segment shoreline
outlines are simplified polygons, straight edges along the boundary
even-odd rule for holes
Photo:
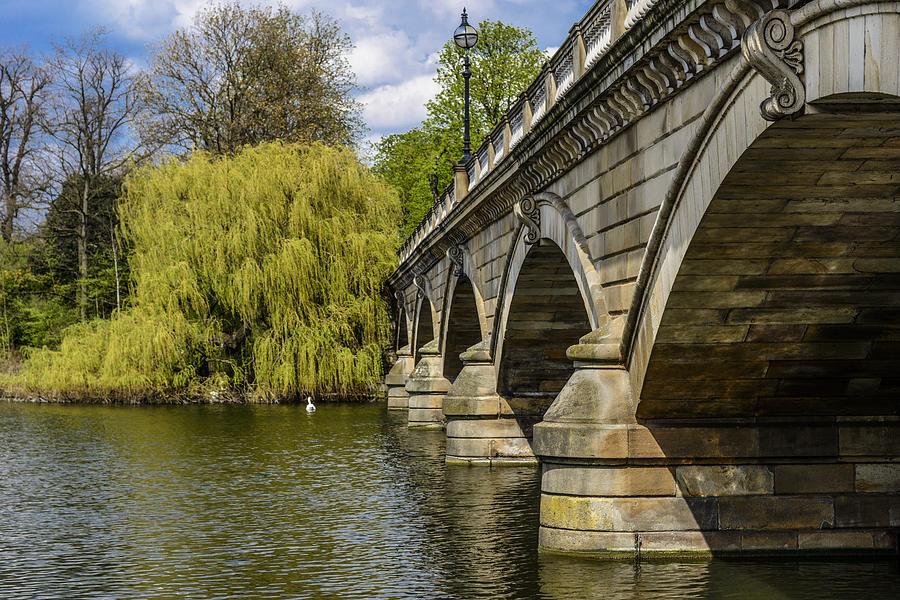
[[[0,401],[11,403],[52,404],[157,406],[220,405],[226,404],[241,405],[297,405],[304,404],[307,395],[312,396],[315,402],[331,404],[348,403],[362,404],[378,402],[383,396],[378,393],[345,395],[334,393],[329,393],[318,395],[307,394],[286,396],[257,397],[235,392],[220,392],[201,394],[187,394],[183,392],[157,392],[121,393],[104,397],[93,395],[72,393],[64,394],[48,394],[7,390],[0,388]]]

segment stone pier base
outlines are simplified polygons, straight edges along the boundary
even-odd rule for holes
[[[451,420],[447,425],[446,461],[450,463],[493,466],[530,464],[537,465],[538,461],[533,452],[530,442],[515,419],[509,418],[487,420]]]
[[[409,403],[409,395],[405,388],[406,383],[410,374],[413,370],[413,358],[409,344],[400,349],[397,354],[397,359],[390,371],[385,378],[385,383],[388,389],[387,394],[387,406],[389,410],[404,410],[408,409]]]
[[[441,429],[443,425],[443,399],[450,386],[450,382],[442,376],[442,361],[436,340],[432,340],[420,349],[421,358],[406,383],[405,389],[409,396],[409,405],[408,427],[413,428]]]
[[[900,524],[900,422],[858,422],[708,425],[701,426],[585,425],[579,428],[551,426],[552,433],[541,444],[543,463],[540,548],[549,551],[629,558],[638,553],[645,556],[680,554],[771,554],[775,553],[840,554],[897,553]],[[572,455],[580,454],[568,443],[592,429],[594,442],[582,447],[581,456],[544,456],[552,444]]]
[[[513,411],[507,402],[496,393],[496,373],[489,353],[490,339],[486,338],[459,355],[464,365],[444,399],[443,410],[447,423],[446,462],[451,463],[489,466],[530,464],[535,466],[538,462],[533,452],[530,441],[515,418]]]

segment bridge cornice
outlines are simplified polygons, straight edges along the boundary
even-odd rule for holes
[[[400,266],[388,280],[394,289],[408,288],[414,276],[427,272],[455,244],[461,243],[511,211],[516,202],[547,187],[583,159],[630,126],[663,101],[682,90],[736,52],[743,32],[751,23],[779,4],[779,0],[663,0],[634,3],[630,12],[633,23],[597,58],[584,57],[583,72],[545,112],[495,166],[490,166],[456,203],[451,192],[443,197],[400,251]],[[507,117],[501,125],[509,133],[509,122],[531,113],[527,94],[512,110],[522,112]],[[562,48],[572,52],[579,46],[568,38]],[[553,69],[545,69],[545,80],[554,81]],[[606,6],[599,2],[588,12],[589,16]],[[497,130],[488,136],[487,145],[498,134]],[[556,85],[544,85],[544,95]],[[582,35],[577,26],[570,37]]]

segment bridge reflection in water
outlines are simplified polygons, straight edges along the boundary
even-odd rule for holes
[[[747,563],[597,562],[537,553],[539,474],[534,468],[478,469],[445,464],[441,431],[409,431],[401,414],[376,405],[321,405],[311,417],[299,406],[127,407],[0,404],[0,597],[21,600],[83,600],[101,598],[136,600],[243,598],[376,600],[401,598],[458,599],[684,598],[693,597],[889,598],[896,597],[900,579],[896,561],[844,563]]]

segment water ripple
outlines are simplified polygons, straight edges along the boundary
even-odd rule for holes
[[[403,413],[389,413],[377,405],[322,405],[314,415],[288,406],[145,407],[43,406],[0,403],[0,598],[29,599],[285,599],[666,598],[703,597],[735,598],[858,597],[864,593],[897,598],[900,579],[896,563],[763,562],[659,563],[603,563],[537,554],[539,474],[535,468],[480,469],[444,465],[442,432],[408,432]]]

